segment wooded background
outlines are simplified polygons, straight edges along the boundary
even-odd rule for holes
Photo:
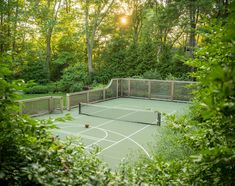
[[[72,92],[82,90],[85,86],[100,83],[105,83],[114,77],[127,77],[140,76],[145,78],[166,79],[178,79],[188,80],[187,72],[195,70],[183,63],[194,56],[194,48],[203,40],[197,32],[210,32],[202,29],[210,19],[227,17],[227,8],[229,1],[218,0],[133,0],[31,0],[0,0],[0,50],[1,60],[9,62],[15,79],[33,80],[40,85],[45,85],[50,83],[52,91]],[[126,22],[121,21],[126,18]]]

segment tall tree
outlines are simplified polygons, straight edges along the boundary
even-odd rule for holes
[[[106,0],[98,1],[88,0],[84,0],[86,1],[82,3],[83,7],[83,9],[85,12],[85,26],[86,42],[88,66],[89,73],[90,75],[94,72],[92,58],[93,56],[92,52],[93,52],[95,37],[100,25],[109,12],[113,4],[114,4],[114,0]]]
[[[34,3],[33,6],[33,8],[36,15],[34,15],[36,21],[41,30],[42,33],[45,38],[46,57],[45,62],[45,67],[47,74],[48,80],[50,80],[50,69],[52,57],[51,42],[52,37],[54,29],[57,23],[58,14],[61,7],[62,1],[63,0],[38,0],[32,3]]]

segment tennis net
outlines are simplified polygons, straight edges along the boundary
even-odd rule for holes
[[[145,124],[158,125],[160,126],[161,122],[161,113],[159,112],[149,110],[145,110],[128,108],[108,107],[110,106],[97,105],[84,103],[80,103],[79,106],[79,114],[82,114],[97,117],[115,120],[130,122]]]

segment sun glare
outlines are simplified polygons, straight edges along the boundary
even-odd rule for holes
[[[121,17],[120,22],[124,25],[128,24],[127,23],[127,21],[126,17]]]

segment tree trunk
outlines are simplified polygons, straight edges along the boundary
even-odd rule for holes
[[[11,51],[12,62],[16,61],[15,60],[16,43],[16,39],[17,27],[18,18],[19,8],[19,1],[17,0],[16,5],[15,15],[15,19],[13,28],[12,43],[12,53]]]
[[[190,26],[189,43],[189,47],[188,51],[191,58],[194,58],[194,51],[196,44],[196,31],[195,33],[196,29],[196,8],[194,0],[190,0],[189,3],[189,12]],[[194,67],[191,67],[191,71],[193,72],[195,70]],[[194,80],[194,78],[191,79]]]
[[[88,63],[88,71],[90,76],[93,72],[92,59],[92,55],[93,43],[90,39],[89,28],[88,18],[89,14],[89,5],[87,0],[86,0],[86,4],[85,17],[85,24],[86,40],[87,55]]]
[[[51,76],[51,52],[52,54],[51,49],[51,39],[53,31],[55,24],[51,25],[50,25],[48,29],[47,27],[46,40],[46,65],[45,65],[46,67],[47,77],[50,82]],[[58,1],[53,2],[55,3],[52,11],[52,19],[55,23],[56,22],[58,14],[61,4],[61,0],[60,1],[56,2]],[[51,1],[49,0],[47,1],[47,5],[48,11],[50,11],[51,3]],[[56,8],[57,3],[59,3],[57,9]]]
[[[94,72],[92,64],[92,47],[90,42],[88,38],[87,50],[88,64],[88,71],[90,75]]]
[[[196,32],[195,34],[196,26],[196,8],[193,1],[190,1],[189,13],[190,23],[190,28],[189,43],[189,53],[192,58],[194,58],[194,49],[196,45]]]
[[[50,74],[51,58],[51,38],[52,32],[49,30],[46,37],[46,69],[48,80],[50,80]]]
[[[0,27],[2,30],[0,32],[0,39],[1,37],[0,42],[0,53],[3,53],[4,47],[3,40],[4,36],[3,31],[3,13],[1,12],[0,26]]]

